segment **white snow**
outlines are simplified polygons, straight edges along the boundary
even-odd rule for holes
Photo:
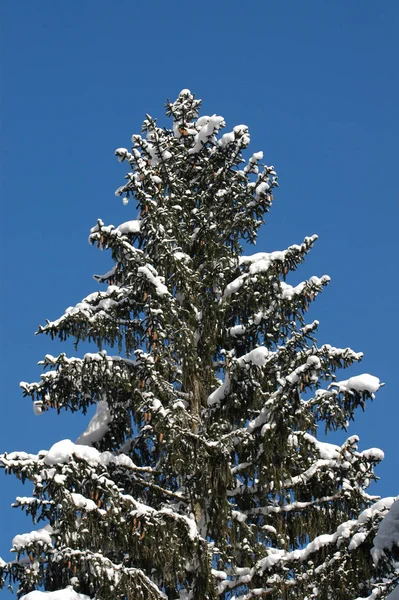
[[[21,506],[24,506],[36,503],[36,499],[31,497],[23,496],[17,496],[16,499],[17,504]]]
[[[241,124],[241,125],[234,126],[233,131],[237,138],[239,138],[241,147],[245,147],[249,145],[250,141],[250,137],[248,127],[247,125]]]
[[[358,519],[358,523],[363,523],[377,515],[382,512],[390,509],[394,503],[399,497],[386,497],[381,499],[376,502],[370,507],[362,511]]]
[[[226,370],[224,382],[214,391],[210,394],[207,400],[207,403],[209,407],[215,406],[219,406],[221,401],[230,390],[230,379],[229,374]]]
[[[270,186],[267,182],[262,182],[256,187],[255,192],[257,197],[259,197],[263,195],[269,190]]]
[[[249,272],[252,275],[266,272],[271,266],[274,261],[278,260],[283,261],[284,257],[283,253],[277,252],[270,254],[268,258],[261,259],[254,262],[250,265]]]
[[[40,401],[34,401],[32,406],[34,414],[37,416],[43,413],[43,403],[40,399]],[[24,387],[22,384],[26,383],[21,381],[20,387]],[[25,384],[28,385],[30,384]]]
[[[248,277],[248,274],[244,274],[238,277],[226,286],[225,291],[224,289],[223,297],[226,298],[237,292],[242,286]]]
[[[19,534],[14,537],[12,541],[12,546],[14,550],[19,551],[23,551],[25,547],[31,544],[38,544],[44,546],[52,546],[52,542],[51,537],[52,530],[51,526],[47,525],[39,530],[35,530],[28,533],[23,534]]]
[[[240,511],[233,510],[232,513],[232,518],[237,521],[241,523],[244,523],[247,519],[247,515],[243,513]]]
[[[389,511],[380,523],[377,534],[374,539],[374,546],[371,551],[375,564],[377,564],[379,560],[384,554],[384,550],[391,550],[394,545],[399,547],[399,500],[396,500],[391,506]]]
[[[246,329],[245,325],[240,324],[242,325],[237,325],[230,328],[228,329],[229,333],[232,337],[236,337],[237,336],[242,335],[245,333]]]
[[[363,375],[356,376],[348,379],[348,387],[357,391],[368,391],[369,393],[373,393],[377,391],[381,385],[380,380],[376,377],[369,374],[361,374]]]
[[[202,115],[204,116],[199,117],[196,122],[195,125],[197,129],[198,130],[199,130],[206,125],[209,121],[210,117],[206,115]]]
[[[255,152],[250,159],[249,162],[257,162],[263,159],[263,151],[257,151],[259,152]]]
[[[371,460],[375,460],[379,462],[383,460],[384,458],[384,453],[381,449],[377,448],[370,448],[361,452],[360,455],[365,458]]]
[[[169,291],[164,283],[163,277],[159,276],[155,270],[151,265],[148,264],[138,268],[138,273],[142,273],[154,286],[157,294],[160,296],[166,295],[170,295]]]
[[[232,143],[237,142],[240,147],[246,147],[250,141],[250,137],[248,131],[248,127],[245,125],[239,125],[234,127],[232,132],[225,133],[221,138],[218,143],[219,147],[223,148]]]
[[[60,590],[49,592],[44,592],[37,590],[32,591],[27,594],[22,596],[20,600],[92,600],[89,596],[76,592],[72,587],[73,586],[68,586],[67,588]]]
[[[283,281],[280,282],[282,292],[281,294],[281,298],[289,300],[292,300],[294,296],[302,293],[304,289],[307,285],[313,285],[321,288],[323,284],[324,285],[330,282],[330,276],[325,275],[320,278],[316,276],[312,276],[308,281],[304,281],[295,286],[292,286]]]
[[[82,495],[78,493],[71,493],[72,502],[76,507],[81,508],[87,511],[97,510],[97,506],[93,500],[86,498]]]
[[[340,392],[349,392],[349,393],[353,390],[359,392],[367,392],[371,394],[375,393],[380,388],[382,384],[378,378],[369,374],[365,373],[357,376],[352,377],[347,380],[336,382],[330,384],[329,388],[337,386]]]
[[[348,548],[349,551],[355,550],[358,547],[364,542],[367,537],[369,533],[368,531],[362,531],[364,532],[359,532],[355,534],[352,538]]]
[[[128,221],[123,223],[116,227],[114,231],[121,234],[128,234],[137,233],[140,231],[141,221],[139,220],[130,220]]]
[[[119,163],[120,162],[122,162],[125,160],[131,160],[134,158],[133,157],[126,148],[119,148],[115,150],[115,154],[118,158]]]
[[[195,125],[198,132],[194,137],[194,146],[188,150],[188,154],[195,154],[201,151],[202,148],[209,142],[215,143],[215,135],[219,130],[221,128],[225,126],[225,122],[223,117],[216,115],[211,116],[204,116],[197,120]]]
[[[332,443],[322,442],[316,439],[315,437],[308,433],[305,433],[303,437],[306,440],[310,442],[318,449],[321,459],[326,460],[337,460],[339,456],[341,451],[341,447]]]
[[[317,370],[321,368],[321,363],[319,358],[314,355],[310,355],[307,359],[306,363],[301,365],[294,370],[290,375],[286,377],[286,381],[290,384],[293,385],[299,382],[302,374],[311,371]]]
[[[121,454],[116,456],[109,452],[100,452],[95,448],[85,445],[74,444],[71,440],[67,439],[55,443],[50,449],[45,456],[43,462],[48,465],[58,465],[68,463],[74,455],[79,459],[86,461],[89,465],[94,466],[101,464],[105,466],[112,464],[129,468],[135,468],[133,461],[127,455]]]
[[[237,363],[241,366],[243,366],[248,363],[252,363],[259,366],[263,366],[266,364],[269,354],[269,350],[265,347],[261,346],[256,348],[248,353],[242,356],[237,359]]]
[[[63,464],[69,461],[75,449],[75,445],[70,439],[66,439],[58,442],[53,445],[48,452],[44,459],[44,463],[48,465],[52,465]]]
[[[97,403],[96,411],[89,423],[86,429],[79,437],[76,441],[76,444],[90,446],[94,443],[102,439],[105,434],[109,429],[109,424],[111,420],[111,414],[106,400],[102,400]]]
[[[216,578],[221,580],[225,580],[227,579],[227,575],[225,571],[215,570],[217,569],[212,569],[212,575]]]
[[[189,261],[190,263],[192,259],[191,258],[187,253],[180,251],[175,251],[173,254],[176,260],[188,263]]]
[[[220,147],[224,147],[234,142],[235,138],[234,132],[228,132],[223,135],[219,141],[218,144]]]
[[[264,262],[268,265],[267,268],[270,266],[270,263],[278,260],[283,261],[285,260],[288,250],[283,251],[274,251],[270,253],[262,252],[256,253],[252,255],[246,256],[248,255],[243,255],[239,257],[239,264],[250,264],[260,262]]]

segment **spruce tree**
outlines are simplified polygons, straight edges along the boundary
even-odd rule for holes
[[[33,483],[33,494],[15,501],[42,528],[14,537],[15,562],[1,562],[2,585],[11,584],[29,600],[41,598],[71,600],[93,598],[104,600],[194,600],[267,598],[271,600],[345,600],[386,598],[396,582],[395,549],[378,549],[373,545],[378,526],[395,499],[371,496],[366,492],[383,453],[377,449],[358,451],[358,438],[352,435],[340,446],[319,440],[324,431],[346,430],[358,407],[364,407],[381,385],[377,378],[364,373],[342,381],[334,372],[360,361],[363,354],[315,342],[318,321],[306,322],[308,306],[329,282],[328,276],[313,277],[293,287],[286,280],[316,243],[316,234],[282,251],[243,255],[243,244],[254,244],[278,183],[274,167],[263,164],[262,151],[243,157],[251,139],[246,126],[240,124],[222,135],[225,122],[221,116],[199,116],[200,100],[184,89],[176,100],[166,105],[173,129],[162,128],[147,114],[140,135],[132,135],[133,149],[117,148],[116,157],[129,165],[126,182],[115,194],[138,204],[138,217],[115,227],[99,220],[90,232],[90,243],[111,252],[114,266],[108,273],[95,277],[103,287],[38,330],[54,339],[92,342],[96,351],[79,357],[45,355],[40,382],[21,384],[24,395],[32,397],[35,411],[83,411],[96,404],[95,416],[77,441],[63,440],[36,455],[16,451],[0,457],[6,472]]]

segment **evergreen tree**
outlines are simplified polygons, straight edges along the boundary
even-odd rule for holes
[[[98,349],[82,358],[46,355],[41,364],[47,370],[36,383],[21,383],[24,394],[32,397],[36,413],[51,410],[85,411],[96,403],[96,413],[76,444],[67,439],[36,455],[18,452],[0,456],[5,471],[34,484],[34,493],[15,502],[43,528],[13,538],[14,563],[1,562],[2,584],[17,583],[18,595],[37,600],[44,588],[49,600],[97,598],[103,600],[210,599],[341,600],[386,598],[396,582],[395,550],[373,547],[375,535],[395,498],[378,499],[366,492],[383,453],[377,449],[358,451],[358,438],[352,435],[340,446],[318,440],[317,432],[346,429],[358,406],[363,407],[381,385],[378,378],[365,374],[338,381],[334,372],[361,360],[362,353],[315,343],[318,322],[306,323],[308,306],[329,282],[329,277],[313,277],[293,287],[286,282],[287,275],[303,261],[318,237],[313,236],[282,251],[243,255],[243,242],[255,243],[258,230],[270,208],[277,179],[274,167],[264,165],[262,151],[253,154],[246,163],[242,155],[250,140],[247,127],[241,124],[222,136],[225,121],[218,115],[199,117],[200,100],[184,89],[175,102],[166,103],[173,129],[160,128],[148,114],[142,128],[144,135],[133,135],[133,150],[116,149],[117,159],[130,165],[125,184],[115,194],[138,202],[138,218],[115,227],[99,220],[90,235],[90,243],[111,251],[114,268],[96,279],[107,288],[92,294],[38,331],[54,338],[92,341]]]

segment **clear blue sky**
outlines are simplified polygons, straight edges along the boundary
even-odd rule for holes
[[[399,494],[397,358],[398,320],[398,118],[399,3],[395,0],[375,1],[336,0],[332,2],[286,0],[173,2],[84,0],[68,2],[22,0],[2,3],[2,88],[1,190],[2,208],[1,393],[0,451],[24,450],[34,452],[64,438],[76,439],[88,420],[76,415],[34,417],[29,399],[21,399],[19,380],[36,381],[42,372],[35,364],[47,353],[72,352],[72,347],[32,333],[46,318],[53,319],[98,287],[91,274],[106,272],[111,258],[88,245],[86,236],[98,217],[115,224],[135,217],[134,205],[124,207],[113,192],[123,181],[125,170],[112,155],[116,147],[129,147],[132,133],[139,132],[145,112],[163,118],[165,99],[174,99],[181,88],[189,88],[204,100],[204,114],[222,114],[230,127],[243,122],[250,127],[253,151],[264,150],[266,163],[274,164],[281,180],[274,207],[260,237],[257,250],[276,250],[301,241],[305,235],[319,233],[320,239],[305,265],[289,281],[329,273],[332,283],[309,311],[309,319],[320,319],[319,341],[364,351],[364,361],[349,374],[371,372],[387,384],[364,414],[359,413],[349,432],[361,435],[361,448],[380,446],[387,456],[378,473],[383,479],[376,489],[382,496]],[[6,559],[13,535],[34,528],[9,506],[16,494],[29,494],[10,478],[1,477],[0,554]]]

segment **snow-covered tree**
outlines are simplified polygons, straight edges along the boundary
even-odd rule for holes
[[[262,151],[242,158],[250,140],[247,126],[239,125],[223,135],[224,119],[216,115],[199,117],[200,100],[184,89],[175,102],[166,103],[173,129],[162,128],[147,114],[142,135],[133,135],[133,149],[117,148],[117,159],[130,165],[125,183],[115,194],[138,204],[138,217],[115,227],[98,220],[90,235],[90,243],[111,251],[114,267],[96,280],[107,285],[38,330],[55,338],[93,342],[97,351],[82,358],[46,355],[41,364],[46,370],[38,383],[21,383],[24,394],[33,398],[35,412],[72,410],[85,412],[96,403],[95,415],[78,441],[63,440],[37,455],[17,451],[0,456],[5,471],[34,484],[34,493],[15,502],[43,528],[14,537],[15,562],[1,562],[2,585],[13,584],[29,600],[81,600],[87,597],[105,600],[194,600],[267,598],[271,600],[345,600],[386,598],[397,583],[396,542],[384,546],[377,528],[396,498],[379,499],[366,493],[383,453],[377,449],[358,451],[358,438],[352,435],[340,446],[318,440],[318,432],[343,430],[382,384],[368,373],[339,380],[334,372],[361,360],[363,354],[315,342],[318,321],[305,322],[309,305],[329,282],[328,276],[313,277],[293,287],[285,281],[315,245],[315,234],[284,250],[243,255],[243,243],[253,243],[272,203],[277,177],[273,166],[264,165]]]

